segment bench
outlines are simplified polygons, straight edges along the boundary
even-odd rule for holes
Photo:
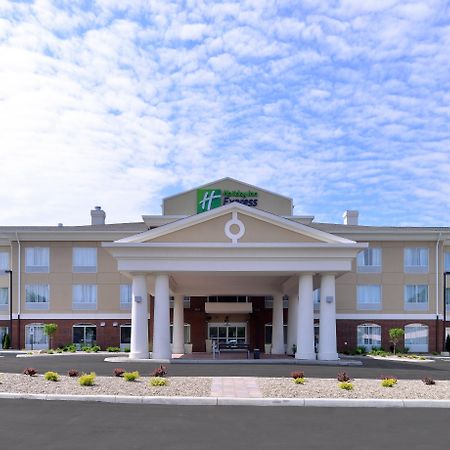
[[[241,343],[219,343],[218,346],[216,344],[216,350],[219,356],[221,352],[243,352],[247,353],[247,359],[249,359],[250,350],[249,348],[249,344]]]

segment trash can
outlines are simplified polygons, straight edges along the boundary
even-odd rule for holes
[[[260,359],[260,349],[255,348],[253,352],[254,358],[255,359]]]

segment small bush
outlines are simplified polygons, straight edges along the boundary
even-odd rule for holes
[[[167,370],[165,366],[161,365],[159,366],[161,367],[156,368],[153,373],[153,377],[163,377],[167,374]]]
[[[63,353],[63,349],[62,348],[58,348],[54,351],[57,353]]]
[[[120,352],[120,348],[119,347],[115,347],[109,346],[111,347],[107,347],[106,350],[108,352]]]
[[[349,382],[350,380],[350,376],[349,378],[348,374],[344,371],[337,373],[337,380],[342,383],[343,382]]]
[[[74,369],[70,369],[67,374],[70,377],[77,377],[79,376],[79,372],[78,371]]]
[[[133,371],[135,372],[127,372],[123,373],[123,378],[127,381],[131,382],[137,380],[135,379],[139,378],[139,372],[137,371]]]
[[[356,348],[354,352],[355,355],[362,355],[366,354],[366,348],[363,346],[360,346],[356,347]]]
[[[30,376],[33,376],[37,374],[39,372],[34,368],[27,368],[23,370],[23,374]]]
[[[101,347],[97,345],[95,345],[91,347],[92,352],[98,353],[97,352],[101,351]]]
[[[50,349],[46,352],[49,354],[54,354],[54,350]]]
[[[128,347],[127,346],[124,350],[124,352],[129,353],[130,352],[130,348]]]
[[[295,371],[291,373],[291,377],[295,379],[300,378],[304,378],[304,372],[302,371]]]
[[[150,379],[150,385],[154,387],[162,386],[166,386],[168,382],[168,380],[164,378],[159,376],[156,376]]]
[[[46,380],[55,382],[59,380],[59,374],[55,372],[49,371],[44,374],[44,377]]]
[[[302,386],[305,382],[305,378],[303,377],[296,377],[298,378],[294,378],[294,383],[297,384],[302,384]]]
[[[353,390],[354,387],[352,383],[347,381],[344,381],[339,383],[339,386],[341,389],[349,391],[349,390]]]
[[[434,385],[436,384],[435,379],[434,381],[431,377],[427,377],[427,376],[422,379],[422,380],[424,384],[429,385]]]
[[[122,377],[123,375],[126,371],[125,369],[121,368],[115,368],[113,371],[113,376],[118,377]]]
[[[91,374],[84,374],[79,378],[79,382],[81,386],[93,386],[95,382],[96,374],[93,372],[89,373]]]
[[[90,353],[92,350],[91,346],[82,346],[81,349],[84,352]]]
[[[390,388],[397,384],[397,380],[398,381],[395,377],[386,377],[382,379],[381,384],[384,387],[390,387]]]

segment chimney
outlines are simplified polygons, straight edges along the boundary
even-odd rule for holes
[[[105,220],[106,214],[101,208],[101,206],[95,206],[95,210],[91,210],[91,225],[103,225],[105,224]]]
[[[357,210],[346,210],[343,215],[344,223],[346,225],[358,225],[358,221],[359,213]]]

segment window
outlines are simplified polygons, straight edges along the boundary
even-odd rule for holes
[[[318,288],[313,291],[313,298],[314,310],[319,310],[320,308],[320,288]]]
[[[189,324],[184,324],[184,343],[186,344],[190,344],[191,342],[191,325]],[[171,323],[170,326],[170,343],[173,344],[173,323]]]
[[[273,303],[274,299],[273,296],[266,296],[264,300],[264,308],[267,309],[273,309]],[[283,309],[288,309],[289,301],[289,297],[285,295],[284,297],[283,295]]]
[[[374,284],[372,285],[357,285],[357,308],[360,310],[380,310],[382,307],[381,285]]]
[[[405,326],[405,338],[404,336],[405,345],[410,351],[417,352],[428,352],[428,326],[420,324],[411,324]]]
[[[6,270],[9,270],[10,268],[9,257],[9,253],[7,252],[0,252],[0,273]]]
[[[183,300],[184,309],[190,309],[190,298],[189,296],[185,296]],[[173,308],[174,306],[174,298],[172,295],[170,298],[170,308]]]
[[[29,324],[25,326],[25,348],[29,350],[38,349],[48,349],[48,336],[44,332],[44,324]]]
[[[97,248],[73,247],[73,272],[84,273],[88,272],[91,273],[97,271]]]
[[[265,324],[265,344],[272,344],[272,323],[268,323],[270,324]],[[287,345],[287,329],[288,331],[287,324],[286,324],[283,325],[284,339],[284,344]]]
[[[127,325],[121,325],[120,328],[120,348],[121,350],[130,349],[131,337],[131,325],[125,324]]]
[[[404,271],[410,273],[421,273],[428,272],[428,248],[404,248]]]
[[[208,302],[216,302],[235,303],[244,303],[248,301],[248,297],[246,296],[209,296],[208,298]]]
[[[381,326],[374,324],[368,324],[362,324],[357,327],[357,345],[360,346],[365,347],[368,352],[373,348],[381,348]]]
[[[131,307],[132,291],[132,285],[130,284],[121,284],[120,287],[120,308],[123,309],[130,309]]]
[[[96,341],[96,326],[92,324],[77,324],[73,326],[73,343],[80,347],[84,345],[88,345],[90,346],[95,345]]]
[[[25,271],[29,273],[49,273],[49,248],[45,247],[31,247],[25,249]]]
[[[404,294],[404,304],[405,310],[428,310],[428,285],[405,285]]]
[[[26,308],[29,309],[49,309],[49,284],[30,284],[25,286]]]
[[[246,343],[246,323],[229,323],[231,324],[223,323],[214,324],[210,323],[208,326],[208,338],[214,341],[221,343]]]
[[[444,271],[449,272],[450,272],[450,251],[446,251],[445,253],[444,251]]]
[[[377,273],[381,272],[382,264],[382,248],[366,248],[358,254],[357,259],[357,272],[362,273]]]
[[[8,309],[9,301],[9,291],[7,287],[4,287],[0,288],[0,310],[4,310]]]
[[[95,310],[97,307],[97,285],[93,284],[79,284],[77,285],[73,285],[72,302],[72,308],[82,310]]]

